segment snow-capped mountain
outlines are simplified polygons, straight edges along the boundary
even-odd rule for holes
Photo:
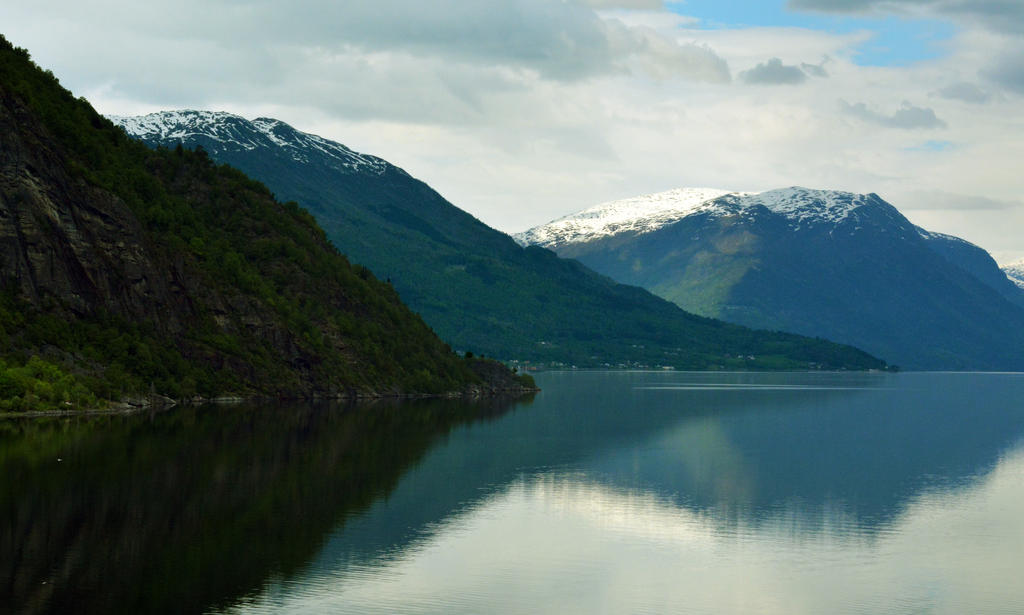
[[[638,235],[652,232],[690,216],[702,215],[712,217],[743,216],[760,207],[785,218],[794,229],[817,224],[836,224],[858,214],[858,210],[865,207],[892,208],[874,194],[865,195],[848,192],[791,187],[757,193],[747,193],[707,188],[684,188],[605,203],[558,219],[515,235],[515,239],[523,245],[540,245],[552,249],[574,243],[584,243],[625,233]]]
[[[1007,278],[1024,291],[1024,259],[1003,266],[1002,271],[1006,274]]]
[[[215,161],[230,164],[263,183],[282,200],[294,200],[312,214],[339,250],[383,279],[388,279],[402,298],[452,347],[494,356],[585,365],[619,364],[661,364],[682,367],[782,365],[811,366],[884,367],[884,363],[860,350],[796,336],[754,331],[697,317],[644,290],[619,284],[576,263],[559,259],[545,249],[523,247],[445,200],[427,185],[381,159],[360,154],[340,144],[302,132],[274,119],[260,118],[250,121],[232,114],[180,110],[135,118],[112,118],[129,133],[152,146],[204,148]]]
[[[233,151],[275,150],[301,164],[323,164],[342,172],[383,174],[389,167],[398,169],[380,158],[356,152],[343,145],[312,134],[302,132],[281,121],[264,117],[248,120],[232,113],[195,110],[180,110],[159,112],[141,116],[109,116],[110,120],[124,128],[128,134],[152,144],[173,146],[180,142],[201,145],[214,157]]]
[[[517,241],[542,245],[624,283],[640,285],[690,311],[755,327],[790,331],[848,342],[904,367],[931,369],[1024,369],[1024,293],[1007,279],[986,251],[964,240],[917,227],[878,195],[793,187],[754,194],[700,189],[684,189],[603,204],[518,234]]]

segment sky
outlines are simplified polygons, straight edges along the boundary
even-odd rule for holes
[[[0,3],[0,32],[103,113],[129,115],[168,109],[199,108],[275,118],[397,164],[491,226],[514,233],[602,202],[683,187],[757,191],[796,185],[879,194],[924,228],[963,237],[987,249],[1002,263],[1024,257],[1024,0],[433,0],[174,0],[32,0]]]

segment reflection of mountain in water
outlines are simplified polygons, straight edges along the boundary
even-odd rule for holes
[[[695,511],[708,511],[727,523],[750,525],[785,515],[805,529],[825,530],[839,518],[869,534],[882,528],[924,489],[941,489],[963,484],[989,472],[1024,432],[1024,377],[978,374],[656,374],[579,372],[542,374],[540,393],[529,413],[514,413],[495,423],[460,428],[403,478],[391,495],[335,533],[312,568],[325,572],[344,562],[370,562],[384,553],[397,553],[428,537],[451,517],[480,505],[489,496],[520,480],[547,475],[575,476],[620,492],[640,491],[660,501]]]
[[[809,528],[785,510],[758,519],[756,525],[722,519],[716,512],[683,507],[645,491],[617,489],[575,473],[547,473],[524,478],[483,499],[478,507],[453,515],[432,530],[429,539],[368,566],[342,566],[296,585],[276,585],[238,611],[260,613],[399,613],[410,614],[547,613],[588,615],[592,613],[819,613],[901,615],[908,613],[1024,613],[1024,588],[1019,581],[1019,560],[1024,548],[1024,450],[1018,448],[1000,460],[995,471],[962,488],[928,491],[912,498],[883,531],[868,533],[837,510],[821,528]]]
[[[869,529],[886,523],[923,489],[945,489],[973,480],[994,468],[1001,454],[1024,434],[1024,379],[1015,376],[1002,383],[996,375],[908,374],[895,377],[883,376],[863,391],[825,390],[742,390],[725,393],[666,391],[666,395],[691,407],[692,415],[634,447],[619,450],[587,464],[609,484],[643,488],[674,499],[679,505],[724,511],[750,523],[785,508],[799,510],[807,522],[821,521],[823,512],[838,507]]]
[[[838,524],[869,536],[887,528],[920,494],[976,482],[1024,433],[1024,376],[970,374],[658,374],[654,373],[541,373],[542,389],[528,412],[507,412],[510,403],[481,408],[453,401],[365,408],[181,409],[155,416],[6,424],[0,434],[0,507],[9,521],[0,527],[0,605],[24,605],[24,612],[189,612],[224,609],[241,599],[321,580],[335,582],[338,571],[399,559],[510,494],[603,514],[646,509],[645,531],[664,532],[676,526],[657,519],[713,519],[709,527],[726,532],[755,526],[781,531],[779,523],[828,536]],[[620,528],[634,531],[627,513]],[[484,414],[496,420],[468,422]],[[501,536],[512,546],[517,536]]]
[[[181,408],[157,415],[21,422],[0,424],[0,508],[5,522],[0,527],[0,612],[53,613],[192,613],[222,607],[259,588],[268,577],[292,575],[321,547],[326,532],[392,489],[401,474],[416,463],[431,445],[458,423],[506,412],[513,402],[488,401],[475,404],[458,401],[431,400],[401,404],[386,403],[346,408],[337,406]]]

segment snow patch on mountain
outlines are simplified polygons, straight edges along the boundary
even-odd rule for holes
[[[1022,289],[1024,289],[1024,259],[1022,259],[1013,263],[1006,264],[1001,266],[1002,271],[1006,274],[1009,279]]]
[[[279,120],[261,117],[251,121],[232,113],[196,110],[178,110],[157,112],[142,116],[108,116],[110,120],[119,125],[131,136],[149,141],[170,144],[200,137],[205,137],[217,143],[219,147],[252,150],[263,148],[278,149],[298,162],[311,163],[310,155],[320,155],[328,158],[332,166],[343,171],[382,174],[391,166],[385,161],[376,157],[356,152],[341,144],[312,134],[302,132]]]
[[[514,239],[522,245],[539,245],[546,246],[589,241],[598,237],[609,236],[625,232],[646,233],[671,223],[694,212],[712,200],[731,193],[726,190],[710,188],[683,188],[675,190],[604,203],[515,235]]]
[[[744,209],[760,205],[797,223],[838,223],[850,216],[853,211],[860,207],[870,204],[877,196],[830,190],[815,190],[799,187],[791,187],[742,196],[739,200],[739,205]]]
[[[235,144],[246,149],[255,149],[259,144],[250,136],[239,130],[239,126],[249,123],[243,117],[225,112],[186,110],[177,110],[153,113],[142,116],[107,116],[110,120],[119,125],[131,136],[144,139],[158,139],[164,141],[179,141],[198,136],[205,136],[222,143]]]
[[[182,138],[197,133],[188,131],[190,127],[223,125],[224,121],[230,119],[245,120],[239,116],[225,112],[186,110],[177,110],[153,113],[141,116],[123,116],[111,115],[106,117],[123,128],[131,135],[139,137]]]
[[[791,187],[756,193],[731,192],[726,190],[703,188],[685,188],[601,204],[513,236],[522,245],[536,244],[547,247],[586,242],[599,238],[629,232],[636,234],[648,233],[692,215],[729,216],[751,214],[755,208],[761,206],[788,219],[796,230],[806,225],[827,223],[836,224],[846,219],[858,208],[882,202],[877,196],[830,190],[815,190],[799,187]]]

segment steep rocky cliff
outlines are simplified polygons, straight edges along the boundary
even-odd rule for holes
[[[148,319],[165,331],[180,331],[183,325],[179,318],[191,313],[184,282],[184,262],[168,263],[146,245],[144,229],[127,205],[114,194],[72,177],[71,164],[62,145],[48,133],[37,117],[16,97],[6,90],[0,90],[0,264],[5,278],[16,286],[18,294],[33,306],[57,308],[66,311],[68,317],[88,315],[102,309],[122,316]]]

